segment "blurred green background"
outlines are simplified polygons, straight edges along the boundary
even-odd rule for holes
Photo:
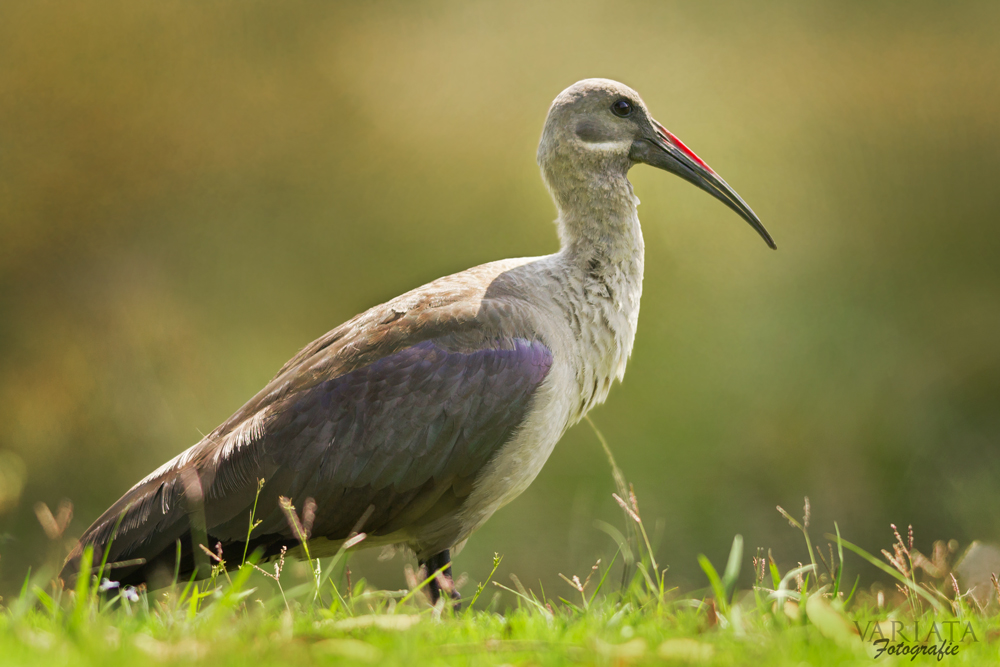
[[[888,523],[911,524],[925,553],[934,539],[1000,539],[1000,3],[721,2],[123,2],[3,2],[0,11],[0,592],[9,592],[49,549],[31,506],[72,498],[74,537],[136,480],[210,431],[257,391],[296,350],[357,312],[441,275],[495,259],[555,252],[554,210],[534,162],[536,143],[551,98],[578,79],[603,75],[639,89],[655,116],[709,162],[756,209],[780,247],[772,253],[744,222],[713,198],[672,176],[639,166],[632,172],[647,244],[644,301],[627,380],[593,414],[632,482],[675,586],[703,586],[695,554],[723,562],[734,532],[744,534],[748,549],[771,546],[782,567],[807,558],[798,536],[774,510],[779,503],[798,515],[804,494],[812,498],[814,536],[839,523],[845,536],[874,551],[892,542]],[[486,576],[494,550],[506,556],[501,570],[568,596],[558,572],[584,574],[612,545],[592,520],[621,521],[607,464],[593,433],[583,424],[566,436],[533,486],[476,534],[456,563],[475,580]],[[370,554],[354,566],[381,586],[402,585],[402,558],[380,563]]]

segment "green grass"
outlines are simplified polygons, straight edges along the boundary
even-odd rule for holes
[[[605,530],[618,541],[618,551],[611,563],[596,565],[587,577],[563,577],[575,592],[568,599],[526,589],[496,555],[488,580],[465,586],[466,607],[458,612],[443,603],[431,607],[412,571],[408,571],[409,590],[374,590],[361,580],[351,583],[345,550],[326,561],[310,560],[294,572],[285,572],[285,561],[259,565],[244,554],[239,568],[226,572],[221,554],[203,551],[214,564],[211,577],[201,581],[176,581],[169,589],[153,592],[117,589],[108,585],[104,563],[94,564],[92,577],[80,577],[71,591],[52,578],[53,567],[26,578],[20,594],[0,606],[0,665],[127,665],[146,664],[267,665],[360,664],[398,665],[597,664],[831,665],[911,662],[912,656],[878,655],[877,638],[891,639],[894,627],[905,635],[886,644],[910,649],[931,644],[958,652],[937,658],[922,655],[917,661],[980,665],[997,663],[1000,626],[995,600],[985,609],[959,590],[941,550],[930,560],[913,548],[912,530],[905,539],[894,529],[896,542],[882,560],[842,538],[836,525],[824,552],[810,537],[808,498],[801,521],[778,509],[794,528],[802,532],[808,555],[801,566],[782,573],[768,552],[745,558],[739,535],[721,572],[704,555],[698,558],[706,577],[705,590],[683,593],[671,587],[666,571],[655,561],[635,497],[598,432],[609,458],[618,489],[615,499],[623,509],[624,530],[606,524]],[[879,566],[897,587],[888,594],[859,593],[858,579],[849,577],[844,555]],[[308,502],[301,518],[287,502],[289,523],[306,546],[311,520]],[[38,515],[49,537],[59,538],[66,523],[44,508]],[[753,586],[740,590],[736,584],[746,566],[752,567]],[[82,572],[91,568],[91,554],[86,550]],[[501,608],[501,589],[510,603]]]
[[[627,591],[596,593],[596,575],[577,600],[551,600],[527,590],[517,591],[515,606],[502,612],[480,608],[455,612],[443,605],[431,607],[420,593],[369,590],[362,580],[349,595],[330,578],[317,596],[313,578],[286,591],[284,596],[260,595],[270,582],[250,565],[199,585],[180,585],[154,595],[143,593],[132,603],[117,595],[109,599],[93,591],[97,581],[82,583],[57,600],[32,583],[0,613],[0,663],[23,665],[147,665],[152,657],[163,664],[266,665],[358,664],[585,664],[659,663],[738,665],[834,665],[871,662],[876,649],[851,631],[855,620],[866,634],[871,622],[897,618],[911,626],[913,617],[908,600],[899,609],[880,611],[862,602],[845,614],[841,596],[829,596],[831,582],[805,592],[785,587],[785,604],[776,604],[764,590],[739,591],[732,600],[725,592],[729,574],[713,577],[713,595],[703,598],[667,593],[661,597],[639,573]],[[929,626],[931,619],[970,622],[978,642],[962,643],[958,655],[945,657],[946,664],[987,664],[997,659],[997,647],[987,640],[998,627],[997,617],[982,615],[960,601],[937,610],[926,604],[916,616]]]

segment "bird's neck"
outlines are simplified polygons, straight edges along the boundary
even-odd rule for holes
[[[578,287],[565,296],[581,315],[574,328],[580,362],[577,375],[581,399],[572,420],[578,420],[593,406],[604,401],[613,379],[622,379],[635,337],[641,296],[644,260],[644,244],[636,208],[638,201],[623,173],[619,178],[606,177],[593,179],[584,189],[554,193],[559,210],[558,226],[562,245],[561,255],[569,272],[569,282]]]
[[[623,280],[637,282],[641,289],[644,244],[637,213],[638,201],[625,174],[609,174],[605,173],[583,178],[571,187],[555,189],[553,193],[559,212],[557,222],[563,254],[585,267],[590,274],[598,267],[615,267]],[[629,289],[625,284],[620,288]]]

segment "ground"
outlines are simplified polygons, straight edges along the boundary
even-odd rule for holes
[[[211,578],[177,583],[159,592],[119,588],[99,563],[92,577],[80,577],[72,589],[62,587],[47,571],[26,578],[20,594],[0,607],[0,665],[131,665],[140,664],[281,665],[348,664],[549,665],[580,664],[829,665],[919,662],[983,665],[998,662],[1000,627],[996,598],[977,601],[960,591],[940,553],[925,559],[897,532],[894,553],[879,559],[833,534],[836,552],[784,573],[762,551],[745,563],[741,538],[737,536],[722,574],[704,556],[700,560],[708,585],[703,591],[684,594],[673,589],[653,558],[635,500],[623,488],[618,498],[627,521],[614,561],[595,568],[587,579],[566,579],[578,594],[572,599],[552,599],[528,589],[507,572],[510,586],[498,581],[503,558],[496,556],[489,580],[467,584],[464,607],[457,610],[441,601],[431,606],[419,576],[409,571],[406,591],[373,590],[363,579],[348,585],[346,552],[324,561],[310,561],[296,580],[280,561],[257,566],[252,555],[228,573],[215,556]],[[846,551],[882,569],[898,590],[880,594],[862,593],[844,576]],[[735,588],[742,564],[753,567],[753,586],[742,590]],[[781,511],[793,526],[802,531],[809,551],[808,502],[802,522]],[[300,531],[307,531],[290,506],[289,521]],[[91,568],[89,550],[82,569]]]

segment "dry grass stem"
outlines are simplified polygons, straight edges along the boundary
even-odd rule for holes
[[[36,516],[46,535],[51,540],[57,540],[61,538],[73,517],[73,504],[68,500],[64,499],[60,503],[54,516],[47,504],[43,502],[39,502],[35,504],[34,509]]]

